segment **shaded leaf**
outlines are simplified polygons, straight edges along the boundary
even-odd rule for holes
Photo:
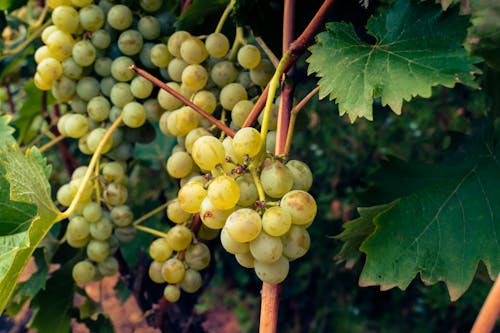
[[[136,143],[134,150],[134,156],[135,158],[144,162],[149,166],[155,169],[161,169],[176,142],[176,138],[167,137],[161,132],[157,123],[154,123],[154,133],[156,133],[154,140],[151,142],[146,144],[140,143]]]
[[[9,124],[13,118],[9,115],[2,115],[4,116],[0,116],[0,148],[9,145],[13,144],[14,142],[13,134],[15,130]]]
[[[95,333],[113,333],[115,332],[114,328],[110,319],[102,314],[100,314],[97,318],[96,320],[88,319],[83,320],[82,322],[89,328],[90,332]]]
[[[227,0],[194,0],[185,11],[181,15],[177,21],[174,25],[177,30],[185,30],[192,31],[196,26],[201,24],[205,21],[206,17],[218,11],[222,12],[226,6],[230,2]]]
[[[28,1],[26,0],[2,0],[4,1],[0,1],[0,10],[5,10],[9,12],[10,11],[14,10],[23,6],[27,4]]]
[[[372,110],[373,98],[381,97],[382,105],[388,105],[396,114],[400,114],[403,102],[416,96],[431,97],[431,87],[438,85],[453,87],[457,82],[476,87],[473,74],[478,71],[472,64],[477,60],[467,58],[467,53],[461,44],[465,36],[468,21],[467,17],[458,15],[458,9],[451,9],[445,12],[433,5],[427,3],[416,5],[406,0],[401,0],[394,7],[378,17],[373,17],[368,21],[367,32],[377,40],[373,45],[361,40],[356,33],[352,25],[345,23],[327,23],[327,31],[319,34],[314,45],[310,49],[312,54],[307,60],[309,64],[308,73],[316,73],[321,78],[319,82],[321,99],[328,95],[339,104],[339,111],[341,115],[347,114],[352,122],[361,117],[373,120]]]
[[[114,289],[122,305],[123,304],[128,300],[132,293],[131,291],[123,281],[120,277],[114,287]]]

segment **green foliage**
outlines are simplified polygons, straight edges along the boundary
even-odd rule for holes
[[[153,141],[146,144],[137,143],[134,148],[134,157],[139,160],[143,162],[147,165],[157,170],[162,168],[162,166],[168,157],[173,147],[176,143],[176,139],[163,135],[161,132],[158,124],[154,124],[154,131],[155,135]]]
[[[466,33],[467,18],[458,14],[457,10],[449,10],[443,13],[434,6],[426,4],[415,5],[406,0],[402,0],[381,16],[368,20],[367,32],[377,40],[373,45],[363,41],[357,35],[353,26],[346,23],[328,23],[326,31],[317,35],[317,43],[310,48],[312,55],[308,58],[310,74],[316,72],[320,79],[320,98],[330,94],[330,99],[335,99],[339,106],[340,115],[348,114],[352,123],[360,116],[373,120],[372,108],[373,97],[380,97],[383,105],[388,105],[396,113],[400,115],[403,101],[418,95],[425,97],[431,97],[431,87],[438,85],[452,87],[457,83],[475,86],[473,73],[477,71],[472,64],[476,60],[467,58],[467,53],[461,45]]]
[[[207,17],[208,16],[217,12],[221,12],[229,2],[228,0],[194,0],[190,6],[182,13],[174,25],[177,30],[193,30],[193,28],[199,25],[203,24]]]
[[[16,9],[21,7],[27,3],[27,0],[4,0],[0,2],[0,10],[4,10],[8,11],[8,12]]]
[[[102,314],[99,314],[96,320],[89,319],[89,318],[82,321],[88,328],[92,333],[111,333],[115,332],[112,323],[109,318],[108,318]]]

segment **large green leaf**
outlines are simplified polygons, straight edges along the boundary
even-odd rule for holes
[[[360,286],[379,285],[383,291],[395,287],[405,289],[418,273],[425,284],[433,284],[439,281],[444,281],[448,288],[451,299],[456,300],[467,290],[476,272],[479,262],[483,262],[493,279],[500,271],[500,189],[500,146],[496,147],[489,141],[474,141],[468,145],[457,147],[466,150],[447,162],[428,166],[399,163],[401,170],[397,173],[401,175],[407,172],[416,179],[423,179],[422,185],[415,182],[400,183],[397,177],[379,177],[379,182],[385,181],[388,187],[413,186],[414,192],[403,196],[396,206],[379,214],[374,218],[375,232],[364,241],[360,249],[366,254],[366,262],[360,278]],[[429,175],[433,175],[434,181],[429,181]],[[390,190],[393,194],[398,191]]]
[[[201,24],[205,21],[207,17],[215,13],[220,12],[222,13],[222,11],[229,2],[228,0],[194,0],[189,6],[182,14],[174,25],[179,30],[186,30],[191,31],[197,26]]]
[[[373,97],[380,97],[383,105],[388,105],[395,113],[400,114],[403,102],[415,96],[431,97],[431,87],[438,85],[452,87],[457,83],[475,86],[473,73],[478,70],[472,65],[476,60],[467,58],[467,53],[461,44],[465,37],[468,20],[467,17],[458,15],[458,9],[453,9],[443,12],[438,6],[426,3],[415,5],[406,0],[401,0],[392,8],[379,17],[371,18],[367,25],[367,31],[375,40],[375,44],[370,44],[359,38],[353,26],[346,23],[328,23],[326,32],[320,33],[317,37],[317,43],[310,48],[312,55],[306,60],[310,63],[308,71],[319,75],[320,98],[328,95],[338,103],[341,116],[347,113],[351,121],[355,121],[358,117],[373,118],[372,111]]]

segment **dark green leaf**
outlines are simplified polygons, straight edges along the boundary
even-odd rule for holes
[[[131,291],[123,281],[120,277],[114,287],[114,289],[117,295],[120,300],[121,304],[125,303],[131,295],[132,293]]]
[[[154,124],[154,131],[156,134],[154,139],[151,143],[145,144],[139,143],[135,145],[134,152],[134,156],[135,158],[144,162],[155,169],[161,169],[176,142],[175,138],[168,137],[163,134],[160,130],[158,124]]]
[[[174,24],[177,30],[186,30],[191,31],[197,26],[201,24],[205,21],[206,17],[215,13],[219,12],[221,13],[229,2],[228,0],[194,0],[189,6],[185,12],[181,15],[175,24]]]
[[[101,314],[97,317],[97,319],[96,320],[88,319],[86,319],[82,321],[89,329],[91,333],[115,333],[112,323],[109,318]]]
[[[0,10],[5,10],[9,12],[21,7],[27,4],[28,1],[26,0],[3,0],[1,1],[0,2]]]

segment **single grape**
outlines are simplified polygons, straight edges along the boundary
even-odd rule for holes
[[[95,222],[101,219],[102,215],[102,209],[100,205],[96,202],[90,202],[85,205],[85,206],[82,213],[84,218],[91,223]]]
[[[166,110],[171,111],[175,110],[179,108],[183,105],[182,101],[181,101],[166,91],[164,90],[159,90],[157,98],[158,102],[162,108]],[[180,92],[180,85],[174,82],[170,82],[166,84],[168,86],[174,90],[178,92]]]
[[[58,101],[63,102],[67,102],[71,100],[74,96],[76,91],[76,82],[62,75],[60,78],[52,83],[52,94]]]
[[[185,150],[189,153],[193,152],[192,151],[192,147],[195,141],[199,138],[203,136],[211,136],[212,134],[206,129],[202,127],[199,127],[192,130],[186,135],[184,144],[185,146]]]
[[[194,142],[192,148],[192,157],[195,162],[201,169],[208,170],[213,170],[217,164],[222,164],[225,160],[225,152],[224,147],[220,141],[216,138],[212,136],[203,136]]]
[[[237,126],[237,128],[241,128],[251,111],[254,105],[255,104],[251,101],[247,100],[241,100],[235,104],[231,112],[231,117],[233,124]]]
[[[59,6],[53,10],[51,16],[53,24],[59,29],[64,32],[71,34],[75,33],[78,29],[79,23],[79,15],[77,10],[70,6]]]
[[[183,210],[189,213],[196,213],[200,211],[201,203],[206,196],[207,192],[204,188],[202,183],[198,182],[190,182],[185,185],[179,190],[178,195],[179,204]]]
[[[261,59],[261,55],[259,50],[256,46],[248,44],[239,49],[237,56],[238,63],[244,68],[246,69],[250,69],[254,68],[260,63]]]
[[[262,222],[264,231],[269,235],[278,237],[283,235],[289,231],[292,224],[291,216],[289,212],[285,210],[278,206],[267,208],[262,217]]]
[[[207,196],[201,203],[200,213],[200,217],[204,225],[212,229],[221,229],[225,224],[226,220],[230,214],[234,211],[234,209],[222,210],[215,207],[211,200]]]
[[[227,231],[228,235],[235,241],[243,243],[252,241],[258,236],[261,231],[262,227],[262,221],[260,215],[254,210],[247,208],[243,208],[237,210],[231,214],[228,218],[224,227]]]
[[[310,247],[310,236],[305,227],[301,226],[293,225],[290,229],[285,235],[281,237],[283,244],[283,253],[289,260],[293,260],[301,257],[306,254]]]
[[[123,120],[124,124],[131,128],[137,128],[143,125],[146,121],[146,112],[144,108],[141,103],[135,102],[130,102],[123,107],[122,112]]]
[[[172,81],[181,82],[182,80],[182,74],[184,70],[188,65],[185,61],[179,58],[175,58],[170,61],[169,62],[167,68],[167,72]]]
[[[174,285],[170,284],[166,286],[164,290],[164,298],[169,302],[173,303],[178,301],[181,293],[179,287],[178,287]]]
[[[201,90],[196,93],[193,98],[193,103],[201,108],[208,113],[211,114],[215,111],[217,104],[217,100],[215,96],[212,92],[205,90]]]
[[[179,50],[181,57],[186,63],[191,64],[199,64],[203,62],[208,57],[208,53],[205,46],[203,42],[197,38],[193,37],[185,40],[182,43]]]
[[[202,284],[202,278],[200,273],[196,270],[190,268],[186,270],[184,278],[180,284],[180,288],[181,287],[183,291],[190,293],[194,293],[200,289]]]
[[[182,178],[186,176],[190,173],[193,166],[193,161],[191,157],[188,153],[184,152],[176,152],[169,157],[167,161],[166,167],[167,171],[171,177],[176,178]]]
[[[123,205],[126,201],[128,197],[128,193],[127,189],[123,185],[113,182],[106,186],[105,191],[104,189],[103,200],[109,205],[114,206],[118,206]]]
[[[131,80],[134,77],[135,73],[128,68],[135,63],[134,62],[131,58],[125,56],[121,56],[113,60],[111,67],[111,75],[118,81],[126,82]]]
[[[293,191],[286,193],[283,197],[280,202],[280,207],[289,212],[291,216],[293,224],[300,225],[304,225],[308,224],[313,221],[316,215],[317,210],[317,206],[315,201],[313,197],[308,193],[304,191],[298,190],[293,190]]]
[[[107,21],[114,29],[119,30],[124,30],[131,26],[133,21],[133,13],[128,7],[124,5],[119,4],[114,6],[107,12]]]
[[[63,68],[60,62],[53,58],[47,58],[38,64],[36,71],[40,75],[41,79],[47,82],[52,82],[60,78],[63,73]]]
[[[195,270],[201,270],[205,268],[209,265],[211,257],[210,250],[204,243],[199,242],[195,244],[191,244],[186,250],[185,255],[185,261],[187,265],[191,268]]]
[[[293,185],[292,189],[297,190],[307,191],[311,188],[313,180],[312,173],[308,165],[301,161],[297,160],[291,160],[286,163],[287,168],[291,171],[293,179]]]
[[[103,139],[103,138],[106,133],[106,129],[102,128],[99,128],[92,130],[88,135],[86,142],[87,142],[88,148],[91,152],[95,152],[96,149]],[[104,154],[109,151],[112,147],[112,140],[110,137],[104,144],[103,148],[101,152]]]
[[[105,30],[101,29],[96,31],[92,33],[91,40],[92,44],[98,49],[102,50],[108,48],[111,42],[111,37],[109,32]]]
[[[160,31],[161,29],[160,24],[157,19],[153,16],[142,16],[138,23],[138,29],[139,31],[146,40],[152,40],[157,39],[160,35]]]
[[[290,171],[282,162],[276,160],[271,162],[262,169],[260,177],[261,182],[264,190],[266,194],[273,198],[279,198],[286,194],[289,190],[290,191],[293,185],[293,177]]]
[[[94,240],[95,239],[104,241],[108,239],[109,239],[113,231],[113,227],[111,222],[106,218],[102,217],[102,218],[95,222],[90,224],[90,233]]]
[[[79,262],[73,266],[72,272],[72,276],[75,282],[79,284],[85,284],[93,281],[96,273],[96,269],[95,266],[89,261],[85,260]]]
[[[89,117],[93,120],[98,122],[105,121],[109,116],[111,105],[108,100],[108,99],[102,96],[96,96],[89,100],[87,106],[87,110]]]
[[[257,155],[260,151],[262,144],[261,137],[259,131],[252,127],[246,127],[237,131],[233,139],[233,146],[235,153],[241,156],[248,155],[249,157],[253,157]]]
[[[237,203],[239,199],[240,195],[240,190],[238,185],[236,181],[231,177],[223,175],[225,176],[219,176],[212,180],[208,188],[207,195],[210,200],[216,208],[223,210],[227,210],[233,208]]]
[[[240,188],[240,197],[238,203],[239,206],[244,207],[248,207],[254,204],[258,199],[258,191],[252,178],[249,174],[244,174],[236,179],[237,184]]]
[[[261,87],[265,87],[271,79],[274,74],[275,69],[272,63],[268,59],[263,59],[256,67],[250,70],[250,78],[252,82]]]
[[[79,97],[84,101],[89,101],[94,97],[98,96],[99,94],[99,83],[97,79],[93,77],[87,77],[89,76],[85,77],[84,77],[78,81],[76,88],[76,92]]]
[[[138,54],[142,48],[144,43],[143,38],[140,32],[134,29],[130,29],[125,31],[120,34],[118,41],[118,46],[121,52],[126,55],[130,56]]]
[[[186,86],[194,91],[200,90],[204,88],[208,80],[208,73],[204,67],[198,64],[191,64],[186,67],[182,72],[181,79],[182,83],[186,85]]]
[[[164,262],[172,255],[173,251],[166,238],[159,238],[154,240],[151,244],[149,248],[149,254],[154,261],[160,262]]]
[[[111,98],[111,91],[114,86],[117,82],[113,77],[109,76],[108,77],[102,78],[100,84],[100,90],[104,96]],[[111,110],[110,113],[111,115]]]
[[[75,42],[72,35],[57,29],[48,35],[46,43],[52,56],[58,60],[61,61],[71,56],[72,52],[73,46]]]
[[[153,261],[150,265],[149,267],[148,274],[151,280],[156,283],[164,283],[165,281],[161,272],[162,266],[163,266],[163,262]]]
[[[140,0],[139,2],[142,9],[143,9],[147,12],[154,12],[160,9],[163,3],[163,0]]]
[[[110,217],[114,225],[118,227],[125,227],[129,226],[132,222],[133,218],[133,214],[129,206],[123,205],[119,206],[116,206],[111,209],[110,213]]]
[[[273,131],[277,129],[278,117],[279,109],[278,105],[274,104],[273,104],[270,110],[270,112],[268,120],[268,129],[269,131]],[[262,111],[258,118],[258,121],[261,126],[263,123],[264,113]]]
[[[180,58],[181,57],[180,50],[181,44],[186,40],[191,37],[190,33],[189,33],[185,31],[177,31],[172,34],[168,40],[168,44],[167,44],[169,52],[176,57]]]
[[[180,251],[184,250],[191,244],[192,238],[192,233],[190,229],[183,225],[176,225],[170,229],[167,234],[167,239],[168,243],[172,249],[176,251]]]
[[[99,240],[90,240],[89,244],[88,242],[86,253],[87,251],[87,257],[91,260],[95,262],[99,262],[103,261],[109,256],[110,252],[110,247],[108,242],[107,241]]]
[[[166,67],[168,66],[172,59],[172,55],[169,53],[167,45],[163,44],[157,44],[153,46],[151,50],[150,59],[153,64],[158,67]]]
[[[251,253],[250,252],[246,252],[244,253],[239,253],[235,254],[235,257],[238,263],[242,266],[246,268],[254,268],[254,259]]]
[[[104,25],[105,19],[105,15],[103,11],[100,7],[96,5],[91,4],[80,9],[79,14],[79,18],[80,24],[84,30],[95,32],[99,30]]]
[[[228,39],[225,35],[221,33],[216,32],[207,36],[205,43],[206,48],[211,57],[218,58],[222,58],[226,55],[229,50],[230,44]]]
[[[278,284],[284,281],[289,271],[289,262],[285,257],[280,257],[276,262],[272,263],[264,263],[257,261],[254,262],[254,268],[257,275],[261,281],[272,284]]]
[[[85,135],[88,131],[88,122],[86,117],[80,114],[71,114],[64,123],[65,133],[68,137],[75,138],[79,138]]]
[[[217,86],[223,87],[235,81],[238,76],[238,72],[236,68],[232,62],[228,61],[220,61],[214,65],[210,72],[210,77]]]
[[[89,223],[84,217],[80,216],[74,216],[76,217],[71,218],[68,224],[67,231],[67,235],[75,240],[83,240],[89,237],[90,233],[90,225]]]
[[[243,100],[246,100],[248,97],[247,93],[245,89],[241,84],[237,83],[230,83],[222,88],[219,98],[221,104],[224,109],[228,110],[232,110],[236,103]]]
[[[264,263],[272,263],[277,261],[281,256],[283,252],[283,246],[282,242],[280,238],[271,236],[264,232],[261,232],[256,239],[250,242],[250,251],[255,260]]]
[[[116,107],[121,108],[122,108],[127,104],[133,101],[134,101],[134,97],[132,93],[131,94],[130,86],[128,83],[122,82],[117,82],[112,88],[110,93],[110,97],[111,101]]]
[[[111,276],[115,275],[118,271],[119,267],[119,264],[117,260],[113,256],[109,256],[104,260],[102,261],[97,263],[98,272],[102,275],[105,276]]]
[[[100,76],[103,77],[107,77],[111,75],[111,71],[112,59],[107,57],[100,57],[95,60],[94,65],[94,72]]]
[[[239,254],[248,253],[249,251],[249,244],[247,243],[238,242],[232,239],[229,235],[225,227],[221,231],[220,236],[221,244],[226,251],[232,254]]]
[[[183,210],[180,204],[178,199],[177,198],[173,200],[172,200],[167,207],[167,216],[169,220],[177,224],[182,223],[188,220],[191,216],[191,214]]]
[[[170,258],[163,264],[161,272],[166,282],[172,284],[178,283],[182,281],[185,275],[185,268],[183,262],[178,259],[174,258]]]

